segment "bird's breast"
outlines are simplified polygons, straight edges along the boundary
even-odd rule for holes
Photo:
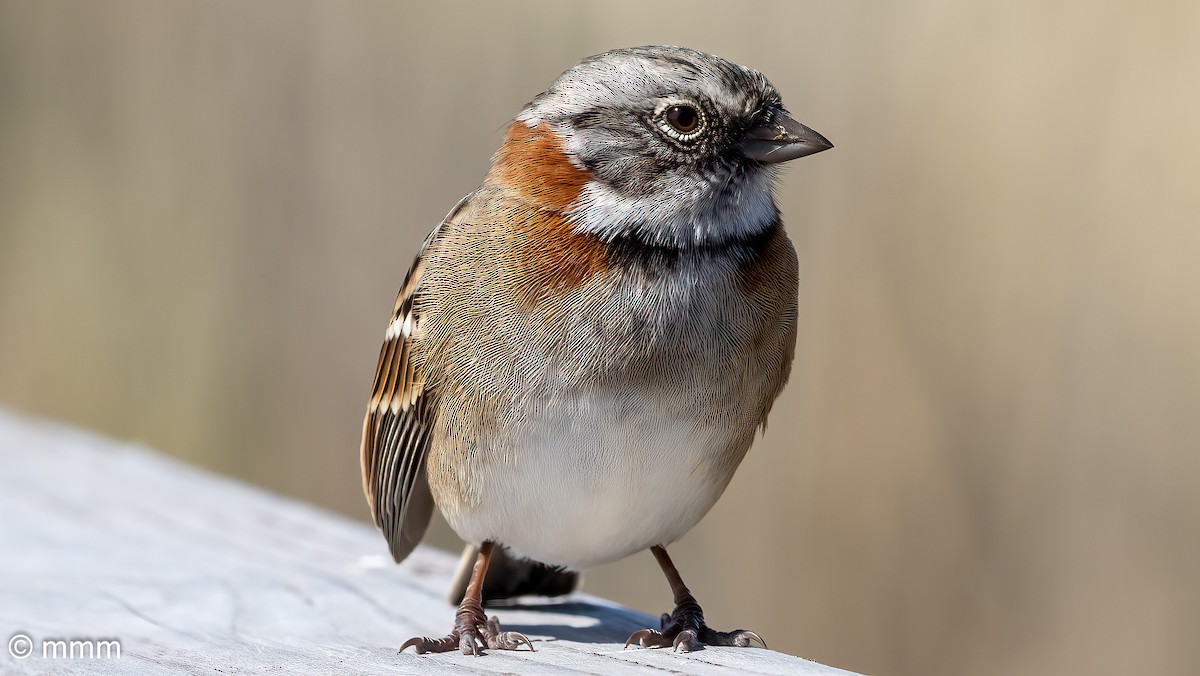
[[[791,266],[785,260],[778,274],[747,274],[746,256],[699,256],[611,266],[561,293],[538,296],[523,307],[491,308],[488,321],[446,335],[440,344],[442,364],[472,365],[452,372],[453,385],[441,385],[439,425],[426,465],[436,500],[454,529],[468,541],[498,540],[523,555],[553,564],[584,568],[615,560],[655,544],[666,544],[682,536],[711,508],[731,478],[786,377],[795,331],[795,254],[783,236]]]

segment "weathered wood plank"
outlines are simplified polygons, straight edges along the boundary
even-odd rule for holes
[[[584,594],[491,610],[510,628],[533,637],[538,652],[490,652],[486,657],[397,655],[397,646],[411,634],[443,634],[453,614],[444,597],[455,562],[452,556],[422,546],[401,566],[392,565],[381,538],[367,526],[182,465],[142,449],[0,410],[0,628],[6,641],[18,634],[31,638],[33,654],[22,660],[0,653],[1,673],[239,673],[458,673],[549,673],[846,674],[850,673],[763,649],[711,649],[691,654],[621,648],[625,636],[653,619]],[[43,641],[118,639],[121,657],[70,660],[42,655]],[[19,638],[9,648],[23,649]]]

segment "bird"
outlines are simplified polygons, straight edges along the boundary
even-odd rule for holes
[[[630,635],[628,646],[693,651],[709,646],[766,646],[756,632],[712,630],[666,550],[705,516],[729,483],[789,377],[797,333],[798,259],[773,195],[779,164],[833,147],[825,137],[791,117],[775,87],[760,72],[707,53],[673,45],[615,49],[584,59],[561,74],[513,118],[480,186],[461,200],[425,239],[402,284],[385,333],[362,430],[361,461],[364,490],[374,520],[398,563],[421,541],[436,506],[474,557],[450,633],[441,638],[415,637],[402,644],[418,653],[535,649],[526,635],[502,630],[482,609],[489,563],[506,558],[505,571],[569,592],[578,572],[650,549],[668,580],[676,608],[659,625]]]

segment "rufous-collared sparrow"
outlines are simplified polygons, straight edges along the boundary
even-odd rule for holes
[[[405,280],[388,325],[363,430],[361,453],[365,492],[396,562],[404,559],[423,536],[436,504],[456,533],[479,550],[452,632],[444,638],[408,640],[418,653],[532,647],[523,635],[502,631],[481,609],[487,566],[501,544],[515,556],[576,572],[650,548],[670,581],[676,608],[659,630],[645,629],[630,637],[631,643],[695,650],[705,644],[747,646],[759,638],[751,631],[712,631],[664,550],[706,515],[728,484],[789,375],[796,334],[797,258],[771,193],[777,163],[831,148],[827,139],[789,117],[775,88],[758,72],[689,48],[652,46],[614,50],[586,59],[561,75],[514,119],[481,187],[462,200],[427,238]]]

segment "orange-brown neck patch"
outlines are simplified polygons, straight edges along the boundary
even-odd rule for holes
[[[594,235],[576,233],[562,214],[550,211],[531,209],[512,221],[507,233],[513,273],[518,277],[512,283],[512,290],[522,306],[531,307],[548,300],[551,308],[556,305],[554,299],[581,286],[594,276],[607,270],[610,264],[608,247]]]
[[[495,204],[506,242],[505,249],[510,262],[506,269],[512,274],[501,283],[508,287],[518,305],[550,311],[557,306],[555,299],[581,286],[609,266],[608,247],[595,236],[576,232],[564,212],[577,198],[590,176],[571,163],[564,152],[561,140],[545,124],[532,128],[517,120],[510,126],[504,143],[496,154],[488,181],[507,195]]]
[[[519,120],[510,125],[504,142],[493,159],[491,178],[499,184],[540,207],[562,212],[574,202],[589,179],[588,173],[572,164],[563,150],[561,139],[544,124],[531,128]]]

